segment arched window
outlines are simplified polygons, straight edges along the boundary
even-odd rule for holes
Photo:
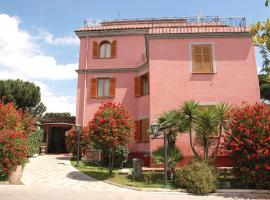
[[[100,44],[99,53],[99,58],[111,58],[111,44],[107,41],[105,41]]]

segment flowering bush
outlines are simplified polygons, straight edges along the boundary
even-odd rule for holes
[[[40,150],[40,146],[41,146],[43,142],[44,132],[42,129],[36,129],[35,131],[28,134],[27,137],[27,144],[28,148],[27,155],[29,157],[33,156],[34,154],[38,154]]]
[[[0,174],[7,174],[17,166],[22,164],[26,161],[27,157],[27,147],[26,143],[27,137],[23,129],[22,122],[21,124],[22,113],[16,110],[15,106],[11,102],[5,105],[0,102]]]
[[[72,127],[70,130],[66,131],[65,135],[65,139],[67,151],[73,154],[74,157],[76,155],[77,147],[77,135],[75,127]],[[89,147],[90,147],[91,142],[89,132],[88,127],[83,127],[80,136],[80,150],[81,154],[83,154],[85,150]]]
[[[116,146],[120,145],[124,146],[128,144],[132,141],[135,126],[133,121],[129,114],[122,105],[109,102],[110,103],[105,103],[100,106],[98,111],[95,114],[93,120],[89,124],[90,131],[91,137],[95,143],[101,146],[106,146],[109,151],[109,173],[112,173],[112,169],[114,157]]]
[[[238,108],[234,108],[231,113],[231,121],[228,128],[226,136],[224,141],[227,148],[231,154],[234,166],[234,172],[241,182],[243,186],[249,187],[254,186],[258,188],[270,188],[270,108],[265,104],[261,103],[257,103],[253,105],[245,104]]]

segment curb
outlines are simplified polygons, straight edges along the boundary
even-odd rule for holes
[[[172,189],[154,188],[143,188],[131,186],[123,185],[106,180],[102,182],[104,182],[108,184],[136,191],[155,192],[159,192],[174,193],[191,194],[186,191],[186,189]],[[270,196],[270,190],[264,190],[246,189],[219,189],[214,193],[210,193],[205,196],[209,195],[228,194],[269,194]]]
[[[138,191],[155,192],[164,192],[177,193],[181,192],[183,193],[187,193],[185,189],[171,189],[163,188],[165,189],[161,188],[143,188],[131,186],[126,185],[122,185],[111,181],[105,180],[106,181],[102,181],[104,182],[111,185],[117,186],[123,188],[129,189],[131,190]]]

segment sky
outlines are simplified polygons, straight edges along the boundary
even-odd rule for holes
[[[168,17],[205,16],[218,16],[222,17],[241,16],[246,17],[247,21],[249,25],[260,20],[262,21],[270,16],[270,7],[264,7],[264,0],[159,0],[0,0],[0,79],[20,79],[33,82],[41,88],[42,101],[47,107],[47,112],[69,112],[75,115],[76,100],[77,75],[75,71],[78,67],[79,47],[79,40],[73,32],[83,25],[84,20],[98,20],[145,18]],[[258,68],[258,72],[262,61],[257,50],[256,56]]]

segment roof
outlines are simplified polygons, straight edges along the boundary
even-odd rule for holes
[[[183,33],[196,33],[219,32],[248,32],[248,28],[246,27],[246,23],[245,18],[241,17],[229,17],[225,18],[217,17],[183,17],[179,18],[164,18],[142,19],[127,19],[117,20],[103,21],[98,23],[94,21],[86,22],[84,26],[75,32],[94,32],[103,31],[126,30],[136,29],[139,30],[145,30],[147,34],[160,34]]]

